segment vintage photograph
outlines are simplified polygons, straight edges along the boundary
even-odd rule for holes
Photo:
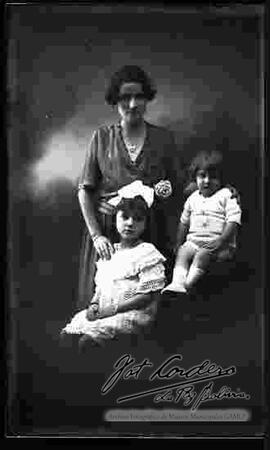
[[[265,157],[265,9],[263,4],[196,5],[182,6],[81,3],[27,4],[8,2],[5,7],[7,54],[7,87],[8,223],[8,296],[7,327],[8,381],[7,436],[150,437],[265,437],[268,412],[266,401],[266,337],[268,323],[265,306]]]

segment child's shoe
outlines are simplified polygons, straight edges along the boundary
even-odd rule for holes
[[[187,291],[183,283],[177,282],[179,283],[173,282],[172,282],[164,288],[161,292],[161,294],[163,294],[167,292],[180,293],[187,293]]]

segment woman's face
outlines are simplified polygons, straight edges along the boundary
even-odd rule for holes
[[[134,214],[119,210],[116,216],[116,227],[122,241],[129,243],[136,242],[140,237],[144,231],[145,227],[145,217],[137,214]]]
[[[143,90],[141,83],[130,82],[132,83],[123,83],[120,88],[119,92],[118,107],[118,111],[123,121],[131,125],[139,123],[143,118],[144,114],[146,110],[146,105],[147,101],[144,95]]]

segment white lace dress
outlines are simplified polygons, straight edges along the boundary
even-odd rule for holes
[[[163,255],[150,243],[143,242],[132,248],[126,249],[121,249],[119,244],[115,244],[115,252],[110,260],[106,261],[100,260],[97,263],[97,270],[95,279],[96,285],[96,289],[92,302],[98,302],[100,311],[107,311],[106,317],[101,318],[90,321],[86,317],[87,308],[78,312],[65,327],[62,331],[72,334],[86,334],[90,336],[98,342],[105,340],[114,338],[117,334],[126,333],[134,333],[142,326],[146,326],[154,319],[157,306],[157,300],[155,299],[143,309],[134,309],[124,312],[116,313],[118,305],[137,294],[160,291],[165,286],[165,270],[164,265],[165,259]]]

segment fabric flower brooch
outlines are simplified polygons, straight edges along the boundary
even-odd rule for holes
[[[157,196],[161,198],[168,198],[172,193],[172,186],[170,181],[168,180],[162,180],[155,184],[154,187],[154,191],[156,195]]]

